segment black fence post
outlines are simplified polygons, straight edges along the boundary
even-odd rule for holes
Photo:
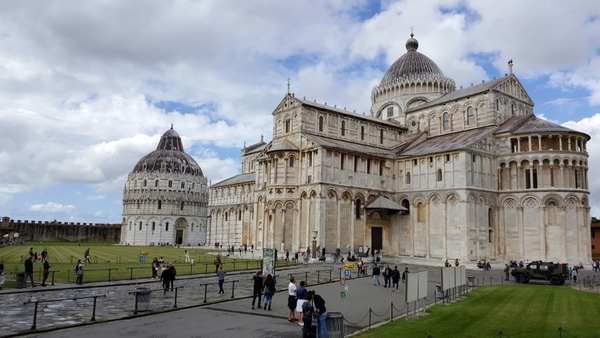
[[[317,270],[317,284],[321,283],[320,282],[320,270]]]
[[[52,271],[51,285],[54,286],[54,278],[55,272],[58,272],[56,271]]]
[[[236,280],[232,281],[232,293],[231,297],[232,299],[234,298],[235,284],[236,281],[234,281]]]
[[[305,280],[304,278],[305,282],[305,283],[309,280],[307,278],[308,272],[305,272]]]
[[[99,296],[94,296],[93,312],[92,314],[91,321],[95,321],[95,314],[96,310],[97,298]]]
[[[134,314],[137,314],[138,312],[138,294],[137,292],[133,292],[135,299],[134,310]]]
[[[207,284],[203,285],[205,286],[204,295],[204,299],[203,303],[207,303]]]
[[[175,288],[175,300],[173,308],[177,308],[177,300],[178,292],[178,288],[180,288],[180,286],[176,287]]]
[[[329,282],[333,281],[332,280],[332,269],[329,270],[330,273],[329,276],[330,274],[329,278]]]
[[[111,280],[111,270],[113,270],[109,268],[108,271],[109,272],[108,277],[108,282],[112,281]]]
[[[369,308],[369,320],[368,324],[369,330],[371,329],[372,319],[372,308]]]

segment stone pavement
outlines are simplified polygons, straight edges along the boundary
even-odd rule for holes
[[[382,286],[373,286],[371,277],[346,279],[348,290],[345,298],[341,298],[340,293],[343,289],[339,282],[341,264],[317,263],[278,269],[279,283],[279,291],[274,297],[273,311],[251,310],[252,276],[254,271],[231,272],[226,275],[225,295],[217,295],[217,285],[207,286],[207,304],[204,303],[204,288],[199,284],[216,283],[216,276],[182,277],[176,281],[176,286],[181,287],[177,292],[177,305],[179,309],[203,306],[197,311],[206,311],[210,310],[225,313],[276,318],[285,322],[287,317],[286,296],[287,277],[291,273],[299,280],[308,280],[309,290],[314,289],[326,299],[328,312],[343,312],[349,332],[354,331],[389,320],[391,310],[394,316],[405,314],[408,308],[414,314],[414,305],[405,305],[403,290],[392,292]],[[136,284],[129,281],[90,283],[82,286],[66,285],[57,285],[53,287],[18,290],[3,290],[0,305],[0,336],[11,336],[28,332],[33,322],[34,304],[22,304],[28,301],[58,299],[65,300],[39,304],[36,327],[39,332],[60,327],[65,327],[90,323],[93,309],[93,299],[70,300],[73,298],[94,295],[106,295],[97,299],[96,322],[105,322],[121,319],[136,318],[149,314],[164,313],[157,317],[163,319],[174,314],[172,310],[175,303],[174,292],[169,292],[165,295],[160,291],[153,291],[151,296],[150,311],[133,314],[134,296],[128,294],[135,290]],[[441,283],[440,266],[417,265],[415,260],[408,265],[392,259],[387,259],[391,266],[397,265],[401,272],[405,266],[412,272],[428,270],[428,298],[419,305],[435,303],[435,284]],[[467,271],[467,275],[475,276],[477,285],[509,283],[502,280],[502,272],[500,268],[490,271],[481,271],[476,269]],[[137,286],[156,290],[160,290],[160,286],[157,280],[138,281]],[[231,280],[240,280],[235,286],[234,299],[231,298]],[[589,272],[585,272],[579,275],[581,279]],[[372,265],[368,263],[369,273]],[[355,270],[352,277],[356,277]]]

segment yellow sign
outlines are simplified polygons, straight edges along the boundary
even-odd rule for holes
[[[145,256],[149,255],[149,251],[141,251],[141,255]]]
[[[344,263],[344,269],[350,270],[351,269],[355,269],[356,267],[355,263]]]

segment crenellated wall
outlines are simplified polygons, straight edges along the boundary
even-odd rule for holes
[[[18,238],[27,241],[50,241],[73,242],[94,242],[119,243],[121,235],[121,224],[106,224],[71,222],[15,220],[13,220],[8,217],[3,217],[0,227],[0,231],[8,233],[10,238],[13,238],[14,233],[19,233]]]

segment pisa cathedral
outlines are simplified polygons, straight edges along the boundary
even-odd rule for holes
[[[156,151],[141,159],[130,174],[124,189],[122,244],[175,243],[241,245],[294,251],[307,249],[316,236],[317,245],[331,251],[338,248],[360,252],[361,248],[381,249],[388,255],[414,259],[441,260],[458,258],[464,262],[478,261],[543,260],[574,263],[591,259],[587,144],[590,136],[538,118],[533,113],[534,104],[509,65],[510,72],[505,77],[458,89],[431,59],[417,51],[419,42],[411,35],[406,44],[407,52],[392,64],[379,84],[372,90],[370,115],[366,115],[298,97],[288,91],[273,112],[273,140],[246,146],[241,150],[242,173],[209,187],[198,164],[184,152],[179,135],[172,129],[164,134]]]
[[[467,263],[483,259],[494,261],[521,260],[544,260],[574,263],[591,260],[588,170],[587,135],[538,118],[533,113],[534,104],[509,65],[510,72],[505,77],[458,89],[431,59],[417,51],[419,42],[411,35],[406,44],[407,52],[392,64],[379,85],[372,89],[370,115],[365,115],[298,97],[288,92],[273,112],[273,141],[261,142],[242,148],[242,173],[210,186],[210,223],[207,242],[295,251],[309,247],[316,234],[317,245],[330,250],[349,247],[356,253],[361,248],[382,249],[386,255],[432,260],[459,259]]]

